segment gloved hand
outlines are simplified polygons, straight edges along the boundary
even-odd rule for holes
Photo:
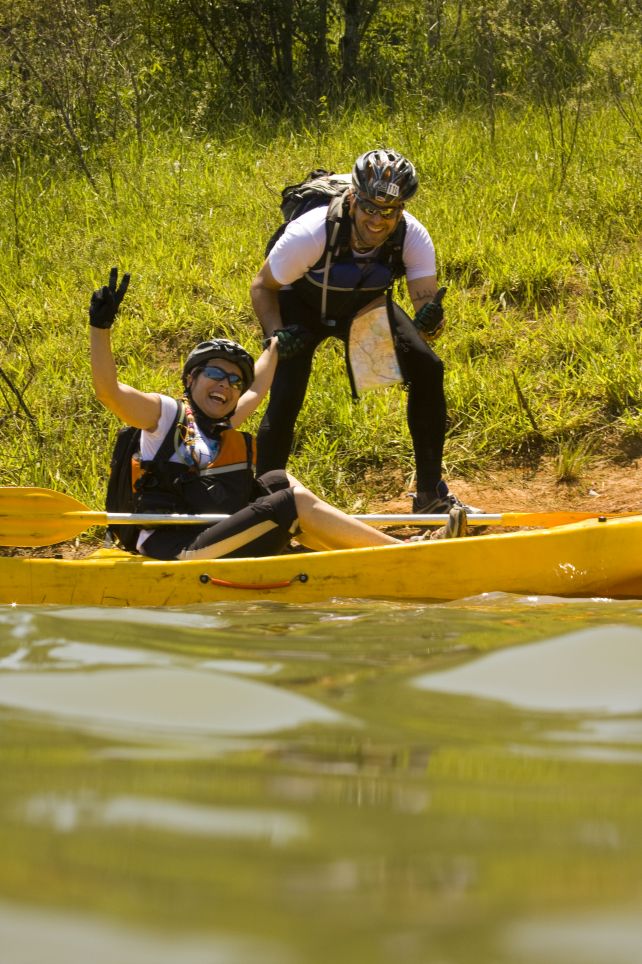
[[[279,359],[284,360],[291,359],[300,353],[312,336],[310,330],[301,325],[294,324],[274,331],[272,337],[276,337],[278,342],[277,348]],[[266,348],[272,338],[266,338],[262,345]]]
[[[108,285],[93,292],[89,308],[89,320],[92,327],[103,329],[111,328],[130,281],[130,274],[125,272],[119,285],[116,289],[118,273],[117,267],[113,267],[110,272]]]
[[[437,291],[432,302],[427,303],[422,306],[416,314],[413,322],[418,331],[422,334],[429,336],[433,336],[439,332],[443,327],[444,323],[444,311],[441,303],[447,289],[444,285]]]

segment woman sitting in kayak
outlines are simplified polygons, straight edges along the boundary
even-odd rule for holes
[[[259,557],[281,553],[293,537],[311,549],[345,549],[399,544],[398,540],[347,515],[320,499],[283,470],[276,470],[254,479],[254,439],[236,429],[256,410],[270,388],[277,360],[277,338],[272,338],[256,363],[239,344],[224,338],[201,343],[189,355],[183,367],[184,396],[180,402],[168,396],[144,392],[119,381],[111,347],[110,331],[130,280],[126,273],[117,289],[118,271],[112,268],[108,285],[94,292],[90,306],[92,380],[97,398],[125,423],[141,429],[141,463],[143,467],[137,512],[174,513],[227,513],[230,517],[208,526],[188,525],[165,526],[140,532],[136,549],[145,556],[166,560],[211,559],[223,557]],[[173,426],[175,441],[168,461],[153,460]]]

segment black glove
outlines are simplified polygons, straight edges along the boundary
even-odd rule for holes
[[[301,325],[293,324],[281,329],[275,330],[270,338],[266,338],[263,343],[264,348],[268,346],[272,337],[276,337],[278,342],[277,348],[279,359],[284,360],[291,359],[300,353],[312,336],[310,330]]]
[[[89,320],[92,327],[103,329],[108,329],[112,327],[117,313],[128,287],[130,279],[129,272],[123,275],[120,285],[116,288],[118,269],[114,266],[110,272],[108,285],[93,292],[89,308]]]
[[[417,330],[422,334],[431,336],[437,333],[443,325],[444,312],[441,302],[447,290],[445,286],[439,289],[432,302],[424,304],[415,315],[413,322]]]

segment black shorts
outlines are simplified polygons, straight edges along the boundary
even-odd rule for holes
[[[145,541],[141,549],[145,556],[162,560],[176,559],[183,550],[196,550],[217,544],[230,537],[244,534],[242,545],[220,556],[220,558],[254,558],[279,554],[285,549],[299,528],[294,494],[285,471],[275,470],[262,475],[257,481],[258,490],[265,493],[239,511],[202,531],[195,537],[190,537],[189,526],[158,527]]]

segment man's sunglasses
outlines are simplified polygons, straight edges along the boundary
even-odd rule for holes
[[[241,375],[233,372],[229,372],[217,366],[207,366],[202,369],[203,374],[210,379],[216,381],[223,381],[227,379],[228,383],[232,388],[243,389],[244,380]]]
[[[356,200],[357,204],[364,213],[370,216],[378,215],[386,220],[391,219],[396,216],[399,212],[403,210],[403,205],[380,207],[370,203],[356,194]]]

